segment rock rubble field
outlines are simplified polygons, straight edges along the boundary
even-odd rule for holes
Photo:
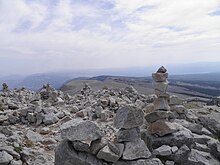
[[[155,90],[155,94],[147,96],[139,94],[131,85],[123,89],[110,89],[106,87],[102,90],[96,91],[92,90],[88,84],[85,84],[80,94],[70,95],[54,89],[49,85],[45,85],[37,92],[32,91],[24,88],[10,90],[6,84],[4,84],[0,93],[0,165],[106,165],[220,165],[220,108],[213,106],[205,106],[201,108],[187,109],[183,100],[176,96],[167,94],[168,82],[168,74],[166,68],[160,67],[157,72],[152,74]]]

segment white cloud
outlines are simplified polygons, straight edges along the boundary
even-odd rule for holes
[[[22,71],[25,60],[29,63],[33,61],[33,68],[28,69],[31,72],[38,72],[56,69],[95,68],[107,68],[137,66],[146,66],[154,64],[160,64],[205,61],[214,61],[219,60],[220,44],[220,15],[213,15],[209,14],[220,8],[220,0],[194,0],[190,1],[180,0],[171,0],[167,1],[161,0],[108,0],[110,1],[99,0],[95,1],[91,0],[61,0],[56,3],[53,1],[31,1],[17,0],[9,1],[0,0],[0,37],[2,38],[0,42],[0,57],[6,59],[18,58],[23,60],[22,64],[16,63],[18,70]]]

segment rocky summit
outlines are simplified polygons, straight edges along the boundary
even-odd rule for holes
[[[170,95],[167,91],[168,87],[168,74],[166,68],[162,67],[152,74],[155,91],[155,95],[147,96],[139,93],[131,86],[121,89],[110,89],[106,87],[101,90],[95,91],[86,83],[79,94],[70,95],[59,90],[56,90],[49,85],[44,85],[40,90],[36,92],[23,88],[10,90],[7,84],[3,84],[2,90],[0,93],[0,165],[106,165],[220,165],[220,109],[216,106],[207,106],[191,109],[186,108],[187,102],[175,95]]]

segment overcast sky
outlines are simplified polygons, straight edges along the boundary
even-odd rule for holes
[[[92,68],[116,68],[171,64],[207,61],[220,61],[220,0],[0,0],[0,68],[2,73],[9,74],[22,72],[25,73],[32,73],[59,70],[66,70]]]

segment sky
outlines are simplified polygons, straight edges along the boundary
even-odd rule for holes
[[[213,62],[220,61],[220,0],[0,0],[0,64],[1,74],[34,73],[61,70],[71,70],[91,68],[119,68],[174,64],[201,62]]]

